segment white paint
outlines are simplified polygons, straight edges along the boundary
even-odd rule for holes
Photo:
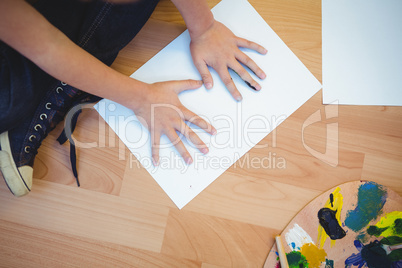
[[[292,243],[296,244],[295,245],[295,250],[300,250],[303,245],[306,244],[310,243],[314,244],[314,243],[312,239],[304,229],[297,224],[294,224],[294,227],[288,231],[285,235],[285,238],[287,243],[292,250],[293,248]]]

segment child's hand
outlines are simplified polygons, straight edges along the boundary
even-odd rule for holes
[[[207,66],[214,68],[217,72],[229,91],[236,100],[241,100],[242,96],[234,84],[228,71],[228,67],[233,70],[245,81],[258,91],[262,88],[239,63],[240,62],[250,68],[261,80],[266,77],[265,73],[259,68],[255,62],[238,48],[241,47],[252,49],[262,54],[266,54],[266,49],[258,44],[236,36],[225,26],[219,22],[215,21],[205,32],[197,36],[192,36],[190,47],[194,63],[202,77],[205,86],[209,89],[213,87],[213,80]]]
[[[215,128],[200,117],[183,106],[178,97],[179,93],[187,90],[199,88],[202,84],[202,81],[188,80],[183,81],[172,81],[155,83],[149,85],[149,89],[140,98],[140,102],[133,109],[139,120],[144,119],[151,134],[152,154],[152,158],[155,165],[159,164],[159,148],[161,135],[165,134],[170,140],[184,159],[187,164],[192,163],[192,159],[185,146],[178,136],[177,132],[181,133],[197,147],[202,153],[206,154],[208,149],[204,142],[191,129],[184,121],[188,121],[198,126],[211,134],[216,134]]]

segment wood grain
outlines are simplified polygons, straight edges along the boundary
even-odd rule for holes
[[[366,106],[337,106],[337,117],[326,119],[321,90],[281,124],[276,130],[261,141],[260,145],[269,145],[263,148],[254,148],[221,176],[182,210],[178,210],[144,168],[140,166],[96,112],[88,110],[80,116],[75,136],[79,141],[98,143],[93,149],[78,149],[78,169],[82,188],[77,188],[70,168],[68,144],[61,146],[55,141],[63,127],[59,125],[43,143],[35,161],[33,190],[27,197],[15,198],[9,193],[4,181],[0,179],[0,267],[246,267],[262,267],[276,236],[303,207],[320,194],[341,183],[362,179],[372,180],[389,187],[402,195],[402,107]],[[317,78],[321,82],[321,0],[249,0],[266,21]],[[186,29],[176,8],[167,0],[161,0],[150,20],[139,34],[119,55],[112,67],[127,75],[131,74]],[[338,165],[333,167],[316,158],[307,151],[308,147],[325,154],[327,126],[331,123],[338,123]],[[285,168],[247,165],[247,159],[261,159],[270,155],[286,161]],[[303,130],[303,122],[318,110],[323,119]],[[208,0],[210,8],[220,1]],[[335,143],[335,137],[331,136],[329,141]]]

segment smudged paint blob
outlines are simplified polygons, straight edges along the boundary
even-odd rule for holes
[[[392,263],[388,256],[386,252],[382,247],[382,243],[376,240],[376,241],[370,243],[362,248],[361,253],[362,258],[365,260],[368,267],[381,267],[385,268],[387,267],[391,267]]]
[[[364,243],[368,242],[371,237],[366,231],[362,231],[356,236],[356,240],[358,240],[363,243]]]
[[[356,208],[348,211],[347,216],[345,220],[345,225],[355,232],[357,232],[369,224],[370,221],[378,217],[386,201],[387,196],[387,192],[383,188],[383,187],[373,182],[369,182],[360,186],[358,192],[358,200]]]
[[[338,211],[334,211],[328,208],[323,208],[319,210],[318,215],[319,222],[320,224],[324,229],[326,233],[332,240],[341,239],[345,237],[346,233],[342,228],[339,223],[336,217],[336,212]]]
[[[326,259],[327,254],[324,249],[320,249],[315,245],[311,243],[307,244],[304,244],[301,249],[300,251],[302,255],[304,255],[307,261],[308,265],[309,268],[316,268],[320,267],[321,263],[325,261]]]
[[[367,232],[368,234],[373,235],[377,237],[382,236],[386,237],[391,236],[402,236],[402,212],[400,211],[394,211],[389,213],[382,217],[381,218],[376,224],[368,227]]]
[[[326,222],[327,223],[331,224],[332,227],[336,222],[340,228],[341,224],[340,216],[343,204],[343,197],[341,193],[340,192],[341,189],[338,187],[330,194],[329,198],[324,205],[323,209],[327,210],[327,209],[334,212],[334,215],[333,215],[335,219],[332,219]],[[328,228],[326,231],[320,221],[320,224],[318,228],[318,242],[319,248],[323,248],[325,242],[328,237],[330,237],[331,231],[332,230]],[[331,240],[331,247],[335,245],[335,238]],[[338,236],[342,236],[340,232]],[[323,223],[324,223],[325,219],[323,219]],[[324,224],[326,226],[327,228],[327,224]]]
[[[287,260],[288,262],[289,268],[301,268],[308,267],[308,264],[305,256],[302,255],[300,251],[291,251],[290,253],[286,253]]]
[[[305,244],[309,243],[313,243],[312,239],[304,229],[297,224],[294,224],[294,227],[288,231],[285,235],[285,237],[286,241],[289,246],[290,247],[295,249],[298,250]]]
[[[334,266],[334,261],[329,259],[326,259],[326,261],[325,268],[333,268]]]
[[[398,245],[402,244],[402,237],[395,236],[392,236],[384,238],[381,240],[381,244],[382,243],[386,245]]]
[[[359,268],[363,267],[366,263],[364,259],[363,259],[361,255],[361,251],[363,247],[363,245],[360,241],[356,240],[355,239],[354,244],[356,248],[359,252],[358,253],[354,253],[345,260],[345,267],[358,266],[358,268]]]
[[[345,267],[357,266],[360,268],[366,266],[370,268],[374,268],[378,267],[382,268],[401,267],[402,261],[402,249],[396,249],[388,253],[384,248],[388,245],[392,244],[395,245],[402,242],[402,239],[398,237],[391,237],[394,239],[385,238],[380,241],[376,240],[364,246],[360,241],[356,240],[354,243],[359,252],[356,254],[354,253],[349,257],[345,260]]]

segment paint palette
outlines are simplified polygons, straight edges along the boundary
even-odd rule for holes
[[[290,268],[308,267],[310,268],[321,267],[329,268],[334,267],[377,267],[381,268],[392,267],[402,267],[402,198],[396,193],[387,187],[368,181],[356,181],[343,184],[328,191],[318,197],[310,203],[290,222],[281,235]],[[264,267],[280,267],[276,245],[275,243],[266,260]]]

